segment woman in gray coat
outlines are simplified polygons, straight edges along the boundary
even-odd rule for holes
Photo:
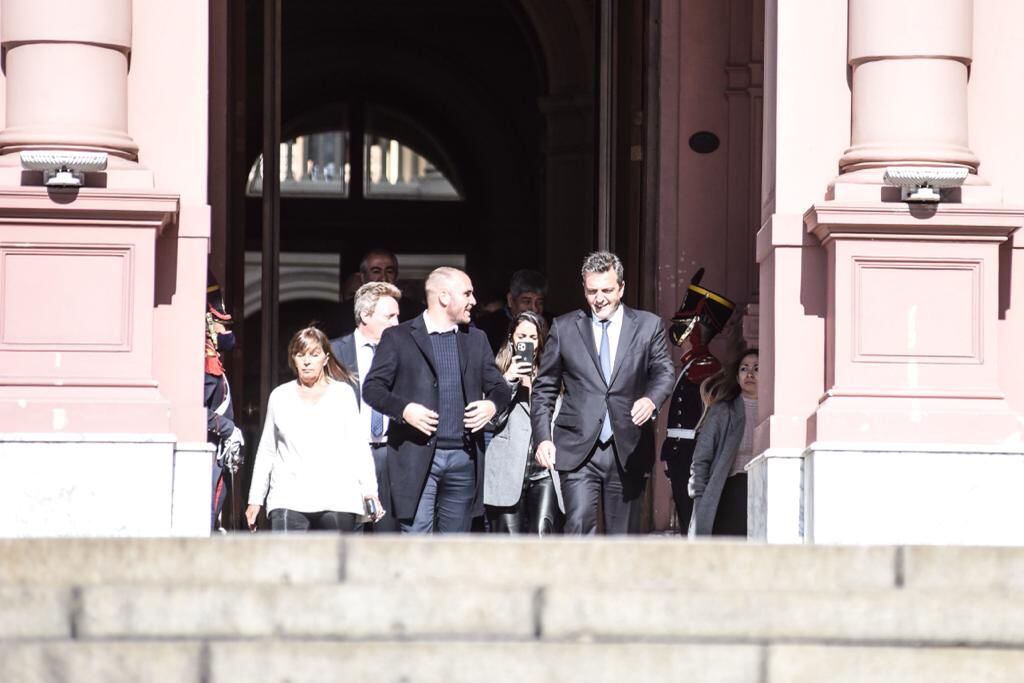
[[[501,533],[527,533],[543,535],[559,531],[562,523],[550,472],[538,465],[530,455],[534,448],[530,415],[530,392],[548,328],[542,316],[525,310],[512,321],[508,338],[496,357],[496,363],[511,386],[513,397],[506,411],[494,417],[495,432],[486,449],[484,485],[484,503],[491,531]],[[524,361],[516,353],[517,343],[521,349],[524,343],[534,345],[533,360]]]
[[[694,501],[692,526],[696,535],[746,536],[747,484],[746,466],[752,458],[752,436],[757,417],[758,350],[750,349],[742,353],[737,364],[726,368],[706,380],[702,388],[706,409],[697,429],[698,433],[691,469],[689,492]]]

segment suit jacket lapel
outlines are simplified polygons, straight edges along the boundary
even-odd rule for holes
[[[636,313],[631,309],[623,305],[623,313],[615,355],[615,361],[609,386],[613,384],[626,357],[627,351],[631,346],[637,330]]]
[[[604,376],[600,366],[600,361],[595,346],[595,341],[591,317],[581,310],[577,319],[577,326],[580,333],[583,345],[593,361],[597,375],[604,384],[605,381]]]
[[[342,363],[352,372],[355,378],[354,386],[357,402],[361,406],[361,399],[360,376],[358,364],[358,349],[357,351],[354,335],[349,335],[341,339],[340,346],[341,352],[340,354]]]
[[[413,339],[426,359],[431,370],[436,375],[437,373],[435,360],[432,345],[425,328],[422,317],[416,317],[411,326],[411,335]]]

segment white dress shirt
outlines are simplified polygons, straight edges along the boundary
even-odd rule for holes
[[[441,333],[454,332],[458,332],[458,326],[456,323],[452,323],[448,326],[444,327],[440,327],[436,326],[426,310],[422,315],[425,325],[427,334]]]
[[[610,318],[607,331],[608,335],[610,356],[609,357],[609,364],[611,371],[614,371],[618,340],[621,330],[623,314],[623,308],[621,302]],[[598,357],[600,357],[601,340],[603,333],[603,325],[593,314],[591,315],[595,347]]]
[[[357,327],[353,334],[356,352],[357,370],[360,391],[362,391],[363,382],[370,370],[375,352],[369,345],[371,344]],[[371,419],[373,409],[363,400],[360,404],[360,419],[365,428],[366,439],[369,443],[374,441],[371,432]],[[383,433],[376,441],[382,443],[386,443],[386,436],[389,423],[389,418],[381,412],[383,419]]]
[[[294,380],[276,387],[269,397],[266,420],[256,456],[249,496],[249,504],[263,505],[265,497],[267,511],[282,508],[304,512],[336,511],[364,515],[363,497],[378,494],[375,469],[369,446],[364,435],[353,388],[347,383],[330,380],[325,391],[315,405],[304,401],[299,394],[298,381]]]

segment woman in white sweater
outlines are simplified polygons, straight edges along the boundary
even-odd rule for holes
[[[351,375],[332,355],[327,337],[316,327],[306,327],[293,336],[288,347],[288,363],[298,380],[278,385],[270,395],[264,427],[255,460],[246,515],[250,529],[255,530],[257,517],[265,499],[272,530],[285,532],[315,530],[352,531],[358,522],[367,520],[367,507],[375,511],[374,522],[385,514],[378,498],[374,464],[359,416]]]

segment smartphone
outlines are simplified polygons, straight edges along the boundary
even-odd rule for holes
[[[535,344],[531,341],[519,341],[514,343],[514,356],[516,360],[528,363],[532,366],[535,354]]]
[[[375,501],[372,499],[364,499],[365,513],[372,519],[376,517],[377,513],[377,507]]]

